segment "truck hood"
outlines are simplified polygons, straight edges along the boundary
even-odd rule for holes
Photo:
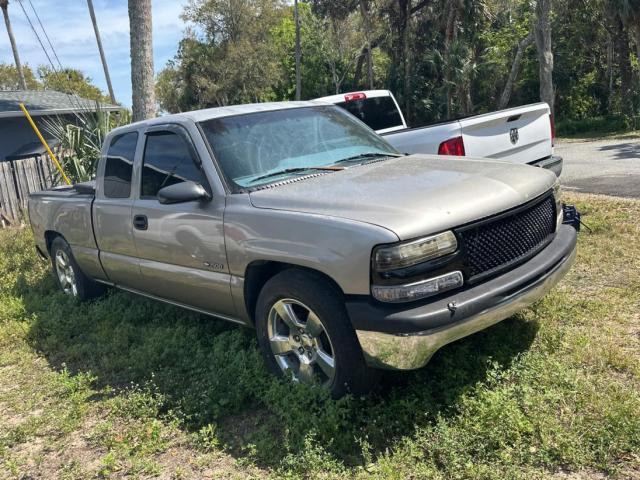
[[[553,173],[539,168],[490,160],[428,155],[411,155],[352,167],[339,171],[277,184],[250,193],[251,204],[257,208],[274,209],[337,217],[379,225],[392,231],[402,240],[438,232],[496,214],[524,203],[548,191],[555,183],[556,177]]]

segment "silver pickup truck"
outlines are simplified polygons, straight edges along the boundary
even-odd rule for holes
[[[434,155],[402,155],[348,112],[333,105],[311,102],[290,102],[217,108],[167,116],[114,129],[105,140],[95,182],[36,193],[29,200],[29,215],[39,253],[51,260],[56,279],[63,291],[84,300],[101,294],[108,285],[255,328],[265,361],[272,372],[328,387],[334,396],[367,390],[373,378],[369,368],[412,369],[424,366],[439,347],[505,319],[543,296],[568,271],[575,257],[576,231],[563,224],[556,175],[544,169],[468,157],[454,162]]]

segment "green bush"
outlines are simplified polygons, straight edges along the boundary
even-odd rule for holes
[[[632,128],[632,120],[623,116],[607,116],[605,117],[596,117],[578,120],[558,120],[556,123],[556,135],[560,137],[567,136],[584,135],[593,136],[599,134],[608,134],[627,131]]]

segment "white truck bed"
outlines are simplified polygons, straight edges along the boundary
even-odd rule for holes
[[[401,152],[473,156],[540,166],[551,169],[559,176],[562,169],[562,158],[553,155],[553,124],[549,107],[546,103],[537,103],[415,128],[408,128],[405,120],[392,93],[387,90],[372,90],[330,96],[317,99],[341,106],[367,124]]]

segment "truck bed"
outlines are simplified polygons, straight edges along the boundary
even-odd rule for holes
[[[466,156],[491,158],[516,163],[530,164],[551,156],[553,151],[549,118],[549,107],[543,103],[539,103],[463,118],[448,122],[416,128],[411,128],[383,134],[386,140],[401,151],[409,153],[438,153],[438,148],[441,142],[448,139],[461,136],[463,140]]]
[[[44,254],[48,254],[48,240],[52,231],[62,235],[65,239],[74,249],[74,253],[86,250],[98,250],[93,234],[92,215],[92,206],[94,199],[94,194],[82,191],[75,186],[64,186],[42,191],[31,193],[28,202],[28,210],[30,221],[38,249]]]
[[[335,104],[347,110],[373,129],[398,150],[405,153],[459,155],[488,158],[515,163],[532,164],[548,168],[559,176],[562,166],[561,158],[553,156],[553,132],[549,106],[545,103],[536,103],[483,114],[453,118],[446,121],[422,126],[409,128],[392,93],[387,90],[370,90],[323,97],[317,100]]]

